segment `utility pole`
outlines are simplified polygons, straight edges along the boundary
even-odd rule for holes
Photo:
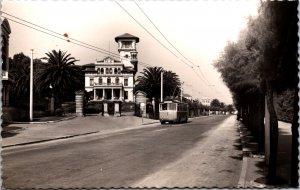
[[[161,73],[161,102],[163,102],[163,70]]]
[[[31,56],[30,71],[30,104],[29,108],[30,106],[29,111],[30,121],[33,121],[33,51],[35,50],[31,49]]]
[[[182,86],[184,82],[182,82],[181,85],[181,101],[182,103],[183,90]]]

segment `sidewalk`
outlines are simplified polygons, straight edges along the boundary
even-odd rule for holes
[[[291,131],[291,124],[279,121],[278,125],[279,129],[279,136],[278,141],[277,168],[278,184],[274,185],[270,185],[266,183],[266,177],[268,168],[263,157],[264,156],[256,155],[248,157],[243,157],[244,172],[245,178],[243,187],[246,188],[286,188],[290,187],[289,180],[290,180],[291,146],[291,140],[292,136]]]
[[[48,141],[52,140],[61,139],[97,133],[111,132],[113,131],[134,128],[138,128],[149,124],[158,123],[160,121],[146,118],[142,118],[134,116],[110,117],[104,117],[100,115],[89,115],[85,117],[70,117],[62,118],[57,121],[57,118],[53,118],[49,121],[46,120],[33,123],[18,123],[10,124],[2,128],[2,146],[3,148],[15,146],[35,143]]]

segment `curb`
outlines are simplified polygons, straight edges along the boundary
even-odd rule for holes
[[[238,188],[245,188],[246,184],[246,178],[248,163],[248,158],[244,156],[243,155],[243,160],[241,172],[240,177],[238,183]]]
[[[141,125],[148,125],[152,124],[159,123],[159,121],[154,121],[156,122],[145,123]]]
[[[95,134],[100,132],[102,131],[94,131],[92,132],[84,133],[80,134],[70,135],[54,138],[41,140],[34,141],[23,143],[14,144],[2,146],[3,149],[8,148],[21,146],[35,144],[46,142],[54,141],[56,140],[67,139],[75,137],[88,135]],[[132,127],[130,128],[126,128],[114,131],[113,132],[120,132],[118,131],[128,130],[137,129],[139,128]],[[149,123],[140,125],[139,126],[143,127],[143,125],[148,125],[157,123],[159,122],[151,122],[153,123]],[[102,130],[103,134],[112,133],[112,132],[113,131],[103,131]]]
[[[99,131],[93,131],[95,132],[90,132],[81,134],[71,135],[65,136],[49,139],[35,141],[23,143],[14,144],[10,145],[2,146],[3,150],[5,148],[14,147],[26,145],[36,144],[44,142],[54,141],[55,140],[66,139],[75,137],[79,136],[83,136],[93,134],[101,132]]]
[[[78,116],[71,116],[69,117],[63,118],[58,120],[42,121],[38,121],[34,122],[36,121],[30,122],[23,122],[9,121],[10,124],[41,124],[54,123],[66,120],[69,120],[74,118]]]
[[[92,134],[98,133],[101,131],[93,131],[95,132],[91,132],[79,134],[65,136],[49,139],[47,139],[35,141],[23,143],[14,144],[2,146],[3,150],[5,148],[13,147],[16,147],[26,145],[36,144],[46,142],[58,140],[71,138],[79,136],[89,135]],[[59,120],[42,122],[15,122],[13,123],[24,124],[42,124],[58,122],[60,121],[72,119],[78,116],[70,116],[72,117],[64,118]],[[159,123],[160,123],[159,121],[155,121],[153,122],[137,125],[142,127],[148,125]],[[128,128],[126,128],[119,130],[117,130],[114,132],[119,131],[136,129],[138,128],[132,127]],[[194,119],[204,117],[209,117],[207,116],[202,116],[198,117],[191,118],[189,119]],[[110,130],[109,133],[111,132]],[[104,133],[105,135],[105,132]]]

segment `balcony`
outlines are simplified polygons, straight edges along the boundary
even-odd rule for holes
[[[121,83],[98,83],[94,82],[94,86],[114,86],[121,87],[124,85]]]

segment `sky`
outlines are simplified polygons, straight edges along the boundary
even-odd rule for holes
[[[231,94],[217,71],[213,66],[214,61],[218,59],[228,41],[236,41],[240,31],[246,27],[248,17],[257,15],[258,0],[230,0],[166,1],[110,1],[106,0],[76,1],[21,1],[3,0],[1,11],[3,16],[33,27],[38,28],[18,19],[19,18],[61,34],[67,33],[69,37],[113,53],[118,53],[114,38],[125,33],[129,33],[141,39],[137,46],[139,65],[138,74],[144,69],[145,65],[156,66],[175,72],[183,83],[183,92],[190,95],[195,99],[200,99],[206,97],[212,99],[216,98],[227,104],[232,104]],[[9,56],[22,52],[30,57],[30,50],[34,48],[34,58],[43,58],[47,52],[60,49],[69,53],[78,60],[77,64],[81,65],[95,62],[97,60],[101,60],[108,55],[72,43],[67,41],[66,37],[62,40],[9,20],[11,31],[9,46]],[[7,13],[14,16],[13,17],[3,13]],[[151,18],[152,24],[147,18]]]

